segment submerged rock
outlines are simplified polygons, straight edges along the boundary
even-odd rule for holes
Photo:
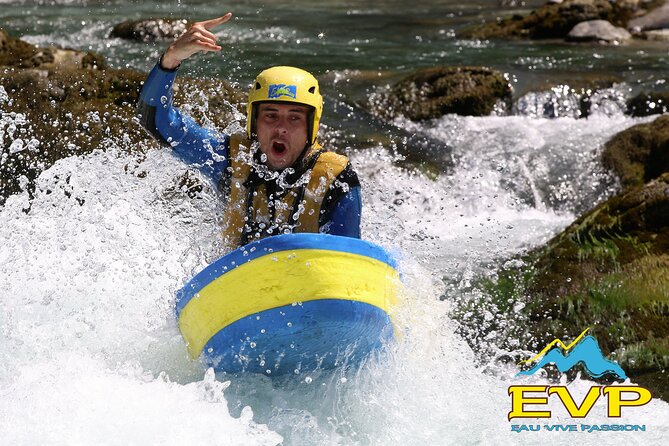
[[[145,42],[168,40],[174,39],[185,32],[188,28],[189,22],[184,19],[156,18],[151,19],[131,20],[115,25],[111,32],[110,36],[120,38]]]
[[[526,92],[516,100],[512,109],[514,114],[528,116],[549,118],[570,117],[576,119],[587,117],[594,113],[613,114],[623,114],[626,109],[625,96],[620,85],[621,79],[613,77],[603,77],[594,77],[576,80],[570,79],[568,83],[553,85],[546,83],[534,86],[535,90]]]
[[[509,105],[511,98],[511,87],[502,74],[495,70],[483,67],[437,67],[419,70],[399,82],[389,90],[378,93],[370,99],[370,106],[374,113],[387,119],[403,116],[416,121],[437,118],[450,113],[462,115],[479,116],[489,115],[499,101]]]
[[[669,112],[669,92],[642,92],[627,102],[627,110],[628,114],[639,117],[665,113]]]
[[[610,43],[623,43],[632,38],[630,33],[625,29],[621,27],[616,27],[606,20],[593,20],[578,23],[568,34],[567,40],[579,42],[587,42],[592,41]]]

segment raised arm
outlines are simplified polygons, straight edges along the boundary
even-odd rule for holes
[[[183,61],[197,52],[220,51],[221,47],[216,44],[216,37],[209,30],[230,20],[231,12],[219,18],[196,23],[185,33],[171,44],[149,75],[140,94],[137,110],[137,114],[143,127],[161,143],[172,147],[177,155],[187,163],[196,165],[204,173],[209,176],[216,182],[220,180],[227,166],[228,137],[200,126],[191,118],[182,114],[172,103],[172,87],[178,67]]]

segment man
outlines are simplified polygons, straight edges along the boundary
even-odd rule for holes
[[[251,87],[247,108],[246,135],[220,135],[199,125],[172,106],[172,85],[181,62],[198,52],[221,51],[211,30],[229,20],[233,14],[228,13],[219,18],[196,23],[184,34],[171,44],[149,75],[140,95],[138,113],[142,125],[162,143],[172,146],[176,154],[188,163],[197,165],[219,185],[227,200],[224,222],[224,241],[232,249],[264,237],[293,232],[318,232],[360,238],[360,222],[361,202],[359,181],[346,157],[322,149],[316,140],[322,111],[322,99],[317,80],[306,71],[292,67],[272,67],[260,73]]]

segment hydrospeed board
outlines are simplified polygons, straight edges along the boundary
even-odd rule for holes
[[[217,370],[233,373],[245,371],[275,375],[357,364],[373,352],[381,349],[394,338],[394,329],[390,319],[390,311],[397,298],[399,278],[394,259],[380,247],[364,240],[320,234],[286,234],[253,242],[222,257],[192,278],[177,294],[176,312],[179,326],[192,358],[200,357]]]

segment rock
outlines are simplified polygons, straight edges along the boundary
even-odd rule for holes
[[[496,309],[484,304],[481,310],[472,311],[473,305],[466,306],[470,319],[462,317],[463,324],[478,325],[487,311],[494,311],[499,320],[516,321],[506,327],[493,325],[493,329],[505,332],[498,341],[505,350],[525,349],[536,352],[555,338],[573,339],[586,328],[595,336],[605,355],[610,355],[621,365],[633,382],[642,382],[655,395],[669,395],[669,281],[669,172],[646,184],[634,187],[604,202],[578,219],[546,245],[513,262],[507,262],[494,281],[483,281],[480,286],[495,304]],[[510,338],[519,344],[505,344]],[[482,339],[488,333],[479,333]]]
[[[502,74],[494,70],[483,67],[436,67],[419,70],[398,83],[388,91],[374,95],[369,99],[372,112],[386,119],[403,116],[416,121],[441,117],[445,114],[454,113],[462,115],[479,116],[489,115],[498,102],[511,103],[511,87]]]
[[[614,14],[614,7],[606,0],[566,0],[559,4],[547,4],[524,17],[517,15],[499,21],[495,23],[487,23],[461,32],[461,37],[483,39],[496,38],[525,37],[535,39],[558,38],[564,38],[572,28],[580,22],[599,19],[612,21]]]
[[[67,49],[54,47],[44,48],[40,48],[18,39],[12,37],[0,28],[0,66],[27,68],[37,68],[48,69],[58,67],[67,69],[90,68],[102,69],[106,67],[104,60],[99,54],[91,52],[84,52],[72,49]]]
[[[638,32],[650,30],[665,29],[669,28],[669,3],[666,4],[649,12],[649,13],[638,18],[633,19],[627,24],[627,28],[633,32]]]
[[[35,150],[25,150],[21,153],[7,154],[6,147],[2,147],[4,161],[0,167],[0,204],[9,195],[23,189],[20,181],[21,175],[28,180],[27,188],[30,193],[38,175],[61,158],[88,153],[96,149],[106,147],[113,141],[126,139],[129,146],[140,147],[148,142],[147,136],[133,123],[134,105],[144,74],[128,70],[52,69],[48,70],[5,68],[0,70],[0,83],[6,91],[9,101],[1,107],[24,117],[16,122],[26,123],[18,126],[23,130],[5,139],[4,144],[10,144],[19,139],[36,142]]]
[[[185,32],[189,26],[189,22],[184,19],[159,18],[159,19],[152,18],[150,19],[134,20],[126,21],[115,26],[111,32],[110,37],[114,37],[145,42],[168,40],[174,39]]]
[[[0,28],[0,66],[20,66],[25,61],[30,60],[37,54],[38,50],[35,46],[28,43],[12,37],[7,32]]]
[[[650,93],[642,92],[627,102],[627,113],[633,116],[639,117],[648,116],[656,114],[661,114],[669,112],[669,92],[652,92]]]
[[[615,136],[612,140],[626,140],[626,150],[618,151],[637,172],[632,182],[623,181],[624,190],[587,212],[546,244],[521,257],[505,262],[493,280],[486,277],[474,282],[484,297],[462,305],[454,313],[463,326],[463,333],[474,332],[467,339],[474,345],[482,339],[496,339],[497,345],[507,351],[522,349],[537,351],[555,338],[573,339],[588,326],[604,352],[621,365],[633,382],[637,382],[650,389],[654,396],[669,398],[669,262],[669,116],[661,116],[652,123],[633,127]],[[491,311],[496,317],[489,323],[483,322]]]
[[[527,16],[516,14],[509,17],[499,19],[493,23],[486,23],[468,28],[459,33],[459,37],[478,39],[503,38],[530,38],[534,39],[557,38],[565,38],[569,32],[580,22],[595,20],[605,20],[610,22],[615,26],[625,26],[642,12],[641,7],[652,9],[664,4],[667,0],[619,0],[615,1],[601,0],[565,0],[561,2],[549,2],[534,10]]]
[[[27,189],[31,195],[38,175],[61,158],[89,153],[116,145],[122,149],[140,153],[154,146],[153,139],[134,121],[135,107],[146,74],[134,70],[105,68],[104,60],[94,55],[63,50],[43,50],[0,33],[0,40],[12,48],[20,48],[21,52],[12,50],[11,57],[3,58],[12,65],[0,68],[0,115],[14,122],[5,132],[0,127],[0,206],[9,195]],[[220,128],[226,127],[241,109],[246,95],[222,81],[181,79],[175,86],[175,100],[194,116]],[[27,55],[36,56],[30,64],[39,68],[21,68]],[[2,52],[0,47],[0,58],[10,52]],[[231,103],[236,105],[236,110],[230,107]],[[82,68],[95,66],[101,69]]]
[[[526,291],[531,301],[528,306],[530,320],[534,321],[531,332],[548,334],[542,341],[550,340],[548,333],[556,337],[577,333],[589,325],[605,352],[613,354],[632,379],[637,375],[664,370],[669,364],[669,275],[665,273],[669,267],[669,172],[646,184],[635,187],[608,200],[580,218],[535,255],[534,269]],[[669,382],[669,375],[664,376],[664,386]]]
[[[627,41],[632,37],[630,33],[623,28],[614,26],[609,22],[605,20],[592,20],[579,23],[568,33],[567,38],[568,41],[586,42],[593,41],[609,43],[621,43]]]
[[[651,41],[669,42],[669,29],[663,29],[659,30],[651,30],[640,33],[639,36],[643,39]]]
[[[669,171],[669,116],[662,116],[650,123],[636,125],[617,134],[606,143],[602,156],[602,161],[606,167],[612,170],[620,180],[623,188],[637,187]]]
[[[505,8],[517,8],[525,6],[525,1],[523,0],[500,0],[499,2],[499,6]]]
[[[527,116],[550,118],[569,117],[575,119],[588,117],[593,113],[611,111],[624,113],[626,106],[624,99],[617,91],[617,84],[624,81],[619,78],[611,76],[604,77],[596,74],[590,76],[585,75],[576,79],[571,76],[567,76],[563,83],[553,84],[544,81],[543,85],[535,84],[533,89],[519,96],[514,105],[512,113]]]

